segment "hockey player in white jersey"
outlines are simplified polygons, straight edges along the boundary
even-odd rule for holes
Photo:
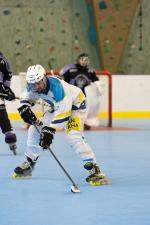
[[[52,143],[56,130],[64,128],[66,132],[67,139],[70,145],[80,156],[84,164],[84,168],[89,172],[89,176],[86,179],[87,182],[97,182],[105,180],[105,175],[101,171],[99,167],[96,163],[95,156],[91,148],[88,144],[83,137],[83,130],[86,111],[85,97],[81,89],[67,83],[63,80],[61,80],[53,76],[46,77],[45,75],[46,73],[44,68],[40,65],[33,65],[28,68],[26,76],[27,86],[26,90],[21,97],[21,104],[18,110],[23,120],[31,125],[28,131],[27,148],[25,153],[26,159],[20,166],[16,167],[14,171],[13,178],[20,178],[33,175],[31,174],[39,157],[41,150],[47,149]],[[38,101],[36,100],[41,99],[50,105],[50,109],[44,113],[42,117],[38,121],[34,113],[31,111],[32,103]],[[39,123],[40,135],[37,131],[34,125]]]

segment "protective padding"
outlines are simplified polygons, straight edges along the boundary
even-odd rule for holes
[[[9,119],[8,116],[6,109],[4,104],[0,105],[0,126],[3,134],[4,133],[5,133],[12,130],[11,124]]]
[[[67,140],[72,149],[81,156],[82,160],[90,160],[95,161],[95,157],[93,152],[91,148],[87,142],[86,144],[86,141],[84,137],[81,132],[79,132],[72,130],[74,131],[69,132],[67,135]]]
[[[11,132],[7,132],[6,134],[5,132],[5,141],[7,144],[11,144],[16,143],[17,139],[15,134]]]
[[[34,66],[30,66],[27,71],[26,79],[27,83],[32,84],[36,84],[34,83],[38,82],[43,79],[46,73],[45,69],[40,65],[32,65]]]

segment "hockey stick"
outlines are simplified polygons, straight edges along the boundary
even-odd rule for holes
[[[37,104],[43,106],[50,107],[50,104],[46,103],[48,104],[38,101],[34,104]],[[21,100],[21,98],[16,96],[15,99],[17,100]]]
[[[37,101],[39,102],[34,103],[42,106],[45,106],[50,107],[50,104],[47,103],[47,104],[43,102]],[[17,96],[16,96],[14,100],[21,100],[23,98],[21,98]],[[3,95],[4,97],[8,95],[6,94],[0,93],[0,95]],[[33,106],[33,105],[32,104],[32,106]]]
[[[41,102],[37,102],[34,104],[36,104],[49,107],[49,104],[46,104]],[[17,96],[16,95],[14,100],[21,100],[21,98]],[[2,93],[1,93],[0,92],[0,96],[4,96],[5,97],[9,95]]]
[[[75,193],[79,193],[80,191],[78,187],[71,177],[66,170],[62,165],[58,159],[55,155],[50,147],[48,147],[49,152],[50,152],[56,161],[63,171],[68,178],[71,182],[72,184],[71,188],[71,192]],[[38,129],[37,125],[34,124],[34,126],[38,133],[40,134],[40,130]]]
[[[8,95],[4,93],[0,93],[0,97],[1,96],[7,97]],[[16,99],[17,100],[21,100],[21,98],[20,97],[16,97],[16,95],[14,101]]]
[[[48,64],[49,68],[52,75],[54,75],[54,73],[51,62],[49,59]]]
[[[5,97],[8,96],[8,95],[4,93],[0,93],[0,96],[4,97],[3,96]]]

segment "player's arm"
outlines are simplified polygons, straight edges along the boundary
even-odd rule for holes
[[[21,98],[20,105],[18,109],[19,113],[21,117],[24,121],[26,123],[31,124],[31,125],[36,123],[37,119],[35,115],[31,109],[35,104],[38,99],[37,98],[32,92],[28,92],[28,90],[25,90],[22,95]]]
[[[11,101],[15,99],[15,95],[13,91],[11,90],[10,86],[11,76],[12,78],[11,73],[9,70],[9,67],[7,66],[8,62],[7,64],[1,57],[0,62],[0,97],[5,99],[9,101]]]
[[[53,110],[53,115],[54,115],[51,121],[50,122],[49,126],[46,126],[42,127],[41,131],[39,144],[43,149],[47,149],[52,143],[54,136],[55,133],[57,129],[63,128],[64,123],[69,120],[70,113],[65,112],[63,111],[64,103],[65,103],[64,99],[60,102],[62,103],[56,103],[55,108],[54,112]]]
[[[74,64],[68,64],[64,66],[61,70],[59,75],[68,83],[70,83],[70,79],[72,78],[72,74],[71,71],[75,69],[76,69],[76,65]]]
[[[60,71],[60,75],[63,79],[64,80],[67,82],[69,82],[70,78],[70,74],[68,70],[63,70],[63,69]]]
[[[96,74],[95,70],[92,69],[88,69],[88,71],[89,77],[92,82],[98,81],[99,79]]]

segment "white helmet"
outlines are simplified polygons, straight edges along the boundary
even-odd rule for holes
[[[46,73],[45,69],[40,65],[32,65],[34,66],[30,66],[27,71],[26,78],[27,83],[29,84],[33,84],[38,82],[43,79]]]

